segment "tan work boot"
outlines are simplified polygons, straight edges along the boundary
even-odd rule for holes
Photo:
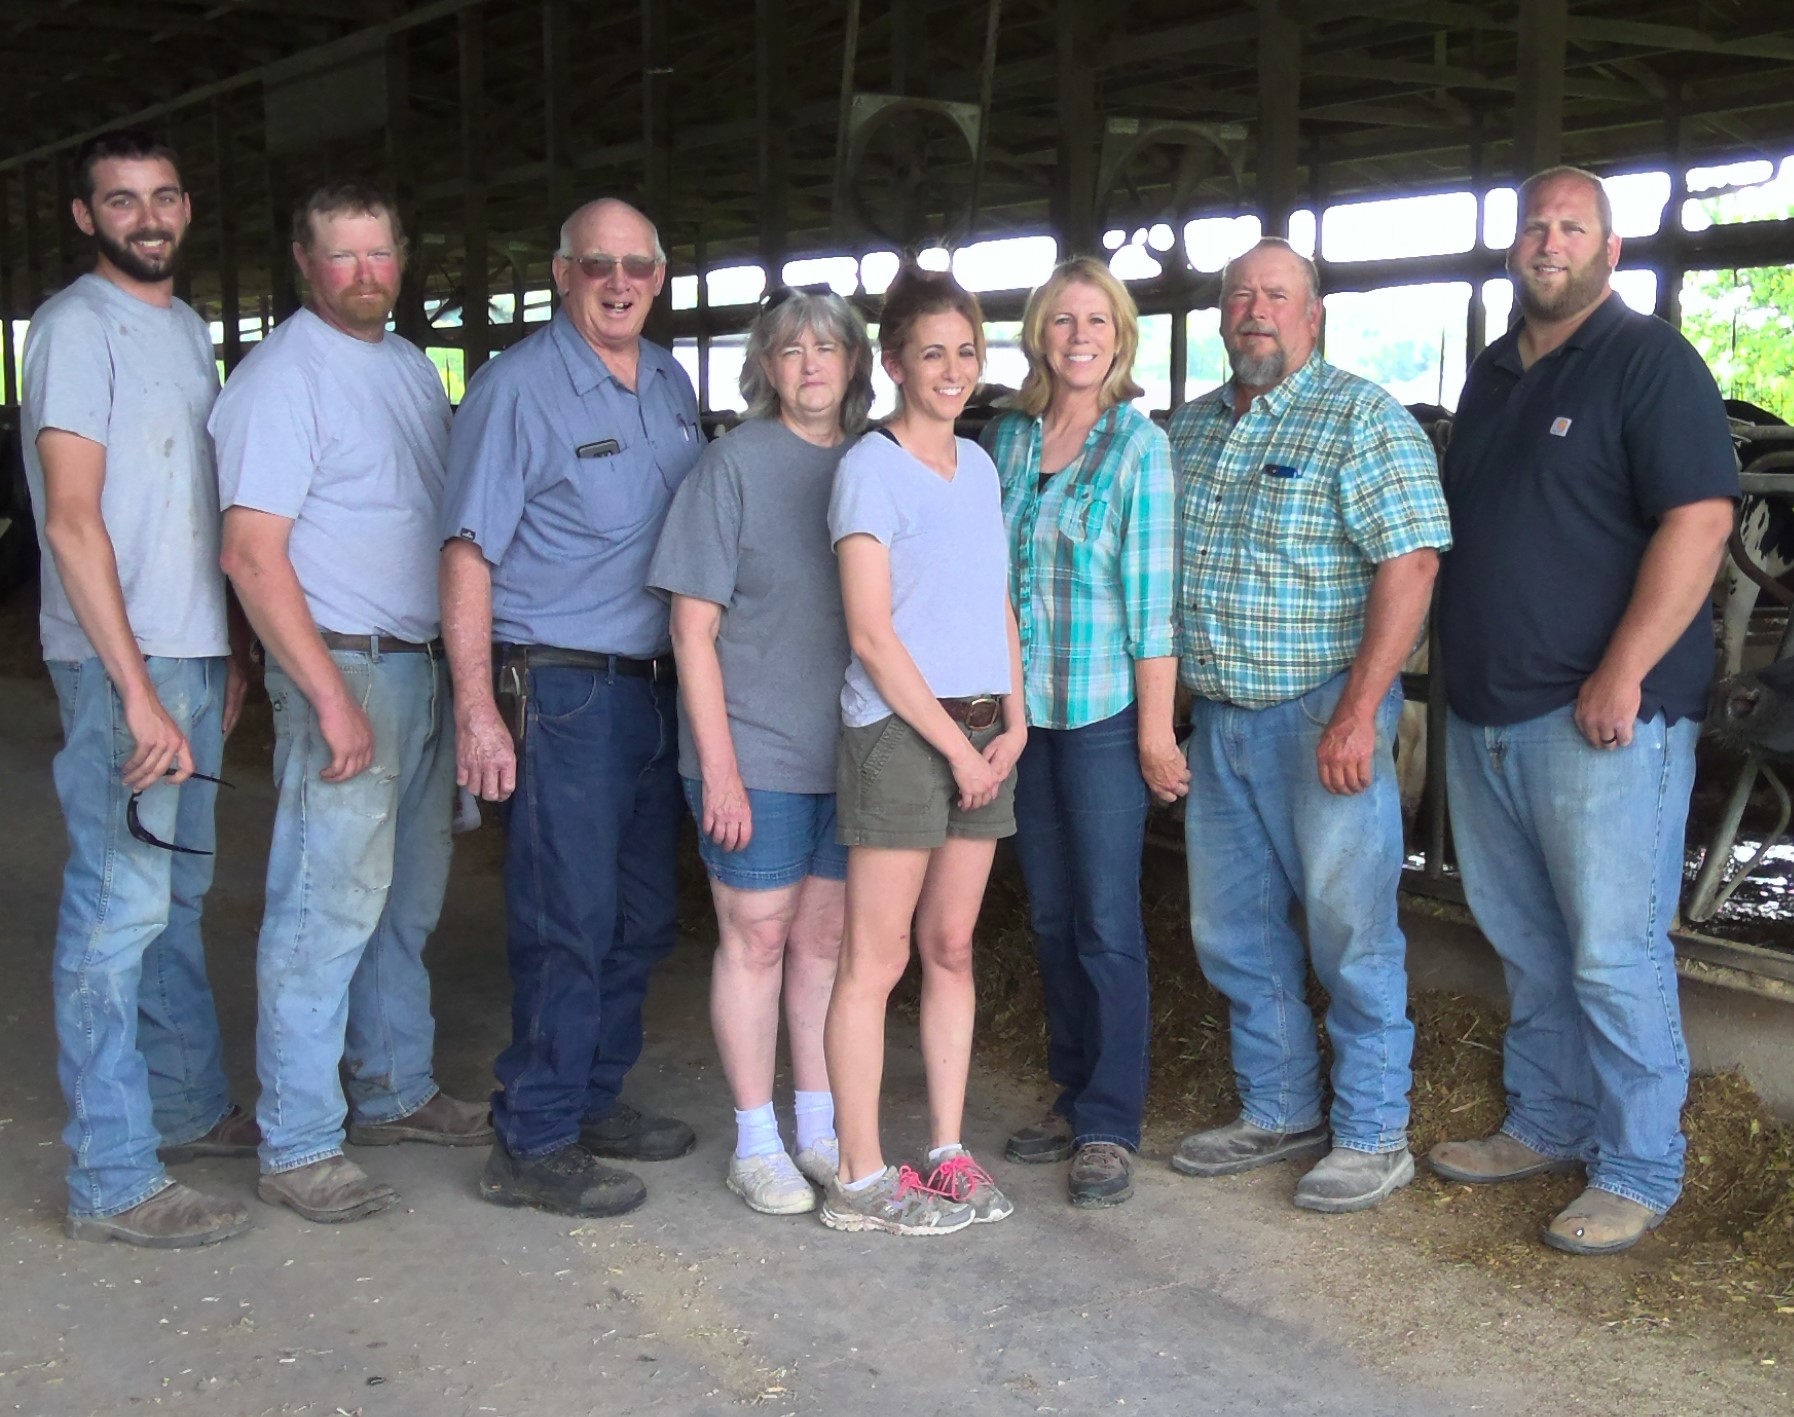
[[[1596,1255],[1616,1253],[1630,1248],[1664,1219],[1664,1213],[1601,1189],[1589,1187],[1545,1227],[1542,1238],[1550,1246],[1573,1254]]]
[[[346,1139],[353,1145],[373,1146],[412,1142],[448,1146],[490,1145],[494,1137],[488,1101],[467,1102],[456,1099],[439,1090],[422,1106],[402,1117],[379,1123],[351,1122]]]
[[[246,1208],[239,1203],[209,1196],[174,1181],[152,1197],[125,1211],[109,1216],[67,1215],[64,1225],[65,1233],[75,1239],[101,1242],[111,1240],[154,1249],[173,1249],[213,1244],[253,1227]]]
[[[1428,1164],[1438,1174],[1450,1180],[1468,1184],[1492,1184],[1522,1179],[1540,1174],[1570,1172],[1577,1165],[1575,1161],[1547,1156],[1504,1133],[1499,1132],[1489,1137],[1466,1141],[1448,1141],[1437,1144],[1428,1154]]]
[[[258,1180],[257,1193],[266,1203],[286,1205],[307,1219],[321,1223],[337,1223],[355,1220],[384,1210],[399,1197],[394,1187],[371,1179],[360,1167],[339,1154],[284,1172],[264,1174]]]

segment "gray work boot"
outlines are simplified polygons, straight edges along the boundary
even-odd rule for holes
[[[65,1233],[73,1239],[101,1242],[111,1240],[153,1249],[170,1249],[209,1245],[253,1228],[246,1208],[239,1203],[209,1196],[176,1182],[128,1210],[108,1216],[67,1215],[64,1224]]]
[[[460,1101],[439,1090],[427,1102],[409,1114],[386,1122],[351,1122],[347,1140],[352,1144],[370,1146],[412,1142],[446,1146],[469,1146],[490,1144],[494,1137],[488,1101],[484,1098],[476,1102]]]
[[[238,1158],[255,1156],[261,1139],[261,1134],[254,1116],[233,1102],[223,1117],[205,1134],[188,1142],[158,1147],[157,1157],[166,1164],[176,1164],[203,1158]]]
[[[1393,1191],[1412,1182],[1415,1172],[1413,1157],[1409,1149],[1375,1154],[1335,1146],[1297,1185],[1292,1202],[1299,1208],[1324,1213],[1344,1213],[1373,1208]]]
[[[1279,1161],[1307,1159],[1321,1155],[1328,1147],[1329,1133],[1325,1124],[1300,1132],[1286,1133],[1263,1129],[1242,1117],[1234,1122],[1185,1137],[1169,1162],[1174,1170],[1187,1175],[1209,1177],[1237,1174]]]
[[[1542,1238],[1550,1246],[1573,1254],[1600,1255],[1627,1250],[1663,1221],[1664,1213],[1604,1190],[1590,1187],[1545,1227]]]
[[[320,1223],[340,1223],[362,1218],[384,1210],[399,1198],[393,1186],[372,1180],[360,1167],[339,1154],[287,1171],[263,1174],[258,1181],[257,1194],[269,1204],[284,1204],[309,1220]]]
[[[1499,1132],[1489,1137],[1476,1140],[1441,1142],[1428,1153],[1427,1160],[1432,1170],[1448,1179],[1467,1184],[1492,1184],[1522,1179],[1536,1175],[1572,1171],[1577,1163],[1571,1160],[1551,1157],[1537,1151],[1507,1134]]]
[[[1071,1204],[1083,1208],[1100,1208],[1120,1205],[1132,1197],[1131,1174],[1131,1156],[1128,1150],[1119,1144],[1098,1141],[1085,1144],[1077,1149],[1069,1169],[1068,1188]]]

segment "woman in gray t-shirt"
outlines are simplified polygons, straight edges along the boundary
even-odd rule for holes
[[[648,584],[672,597],[671,629],[681,685],[680,766],[719,923],[710,1002],[714,1033],[736,1110],[738,1138],[726,1185],[756,1211],[786,1215],[814,1209],[812,1186],[832,1180],[839,1155],[821,1036],[841,943],[846,859],[836,840],[834,773],[839,698],[848,652],[838,575],[828,533],[827,506],[840,453],[865,426],[871,399],[871,347],[860,317],[836,294],[781,290],[770,296],[749,334],[741,384],[750,412],[739,428],[711,444],[675,496],[652,562]],[[787,1153],[771,1104],[782,993],[795,1084],[796,1158]]]

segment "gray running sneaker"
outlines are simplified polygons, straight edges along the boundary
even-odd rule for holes
[[[995,1223],[1008,1217],[1014,1210],[1013,1204],[996,1185],[990,1175],[974,1160],[969,1152],[961,1148],[951,1153],[936,1166],[927,1183],[928,1188],[973,1208],[975,1223]]]
[[[751,1209],[764,1214],[779,1215],[807,1213],[815,1208],[815,1195],[806,1179],[800,1174],[789,1155],[782,1149],[772,1153],[747,1157],[732,1156],[729,1161],[726,1184],[729,1190],[742,1198]]]
[[[887,1167],[878,1182],[860,1191],[847,1191],[837,1176],[829,1183],[819,1216],[829,1228],[851,1232],[874,1231],[907,1236],[933,1236],[961,1230],[974,1222],[973,1207],[957,1203],[930,1188],[911,1167]]]
[[[814,1185],[824,1191],[835,1177],[839,1164],[839,1141],[835,1136],[817,1140],[812,1146],[799,1149],[794,1158],[796,1168]]]

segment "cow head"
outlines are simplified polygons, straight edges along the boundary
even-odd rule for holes
[[[1770,761],[1794,762],[1794,661],[1778,661],[1758,671],[1744,672],[1721,681],[1715,689],[1708,723],[1717,736]]]

